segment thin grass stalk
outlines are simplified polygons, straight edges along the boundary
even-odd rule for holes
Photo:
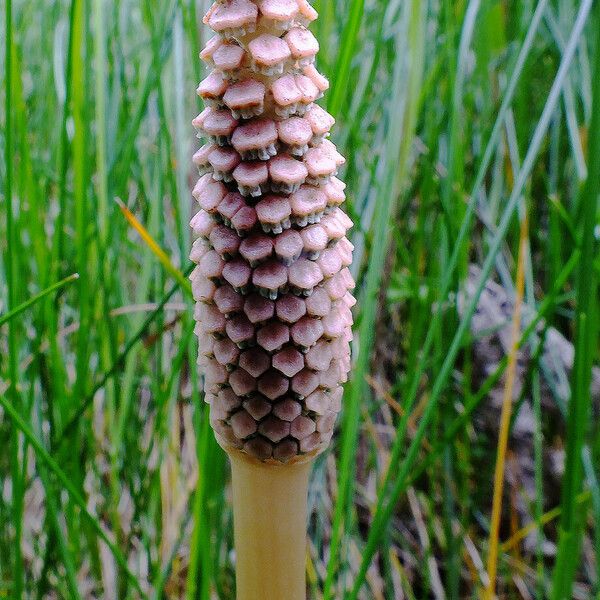
[[[565,467],[561,497],[561,517],[558,550],[552,578],[552,600],[563,600],[571,597],[572,586],[580,555],[583,514],[576,510],[575,499],[581,490],[583,479],[582,451],[588,427],[591,401],[590,389],[592,364],[597,352],[596,342],[597,322],[597,277],[595,265],[597,243],[595,237],[600,186],[600,130],[600,4],[596,3],[596,7],[592,21],[596,35],[595,44],[592,115],[590,126],[590,141],[588,159],[588,177],[582,191],[580,204],[582,208],[581,221],[582,232],[581,245],[582,257],[580,262],[577,283],[577,300],[575,320],[575,354],[571,397],[568,407]]]
[[[5,396],[0,395],[0,404],[15,428],[19,430],[33,449],[38,460],[42,461],[67,491],[72,502],[77,506],[92,528],[97,536],[105,542],[119,565],[123,570],[142,598],[148,599],[136,577],[130,569],[122,552],[110,538],[98,520],[89,511],[85,500],[70,477],[58,464],[35,434],[29,425]]]
[[[407,482],[407,486],[418,480],[425,471],[430,467],[446,446],[452,442],[457,434],[469,423],[474,412],[483,400],[497,383],[507,367],[508,361],[506,355],[496,369],[481,385],[476,395],[467,402],[461,415],[455,418],[448,428],[443,440],[435,445],[411,474]],[[579,259],[580,253],[577,249],[562,269],[554,283],[553,290],[548,294],[540,305],[536,315],[525,328],[518,343],[519,350],[525,345],[541,321],[547,317],[550,311],[556,305],[556,297],[570,276]],[[539,510],[534,523],[520,530],[506,542],[500,546],[502,552],[509,550],[512,546],[535,530],[539,528],[539,538],[543,538],[543,525],[560,515],[560,510],[543,514],[543,510]],[[578,503],[582,503],[584,499],[578,498]],[[540,584],[543,591],[543,579]]]
[[[195,59],[199,55],[200,49],[201,33],[198,29],[197,8],[198,3],[194,0],[180,0],[179,4],[182,12],[184,28],[187,35],[187,42],[189,46],[188,51],[190,52],[189,56],[192,60],[191,68],[196,79],[200,79],[202,67]]]
[[[68,284],[78,279],[79,277],[78,272],[71,275],[54,284],[23,302],[11,310],[0,316],[0,327],[14,318],[38,302],[54,292],[59,290]]]
[[[23,232],[31,243],[31,252],[16,251],[16,267],[20,276],[17,280],[24,289],[29,267],[37,276],[37,283],[42,290],[49,282],[48,273],[52,263],[48,259],[48,249],[46,229],[48,203],[46,194],[41,193],[40,179],[37,175],[32,156],[36,150],[36,145],[32,143],[29,128],[32,124],[30,106],[26,101],[27,91],[24,87],[22,76],[24,72],[23,49],[22,44],[13,44],[11,72],[12,76],[12,152],[17,161],[13,173],[16,184],[11,193],[24,201],[20,203],[17,221],[18,238],[20,245]],[[36,324],[36,335],[35,346],[40,347],[44,340],[48,340],[47,328],[42,309],[28,311],[48,290],[43,291],[15,307],[7,317],[11,318],[23,310],[27,310],[31,316],[26,322]],[[24,399],[26,392],[32,399],[36,373],[36,369],[30,369],[27,375],[27,383],[18,385]],[[49,387],[45,385],[48,413],[52,416],[54,399]],[[27,12],[21,12],[21,22],[27,22]],[[48,418],[49,429],[54,427],[53,417]],[[36,264],[28,265],[28,258],[34,259]],[[42,361],[34,361],[35,366],[41,365]],[[4,320],[0,316],[0,326]],[[24,323],[19,323],[18,327],[23,327]],[[23,526],[27,529],[27,519]],[[29,403],[33,407],[33,399]],[[27,472],[24,464],[23,472]],[[29,231],[24,233],[29,225]]]
[[[73,127],[72,156],[73,197],[75,260],[81,277],[78,281],[77,306],[79,322],[75,355],[75,380],[72,392],[74,398],[82,398],[85,394],[89,371],[91,315],[92,281],[89,277],[91,270],[89,230],[88,184],[89,172],[87,154],[88,130],[87,99],[88,72],[87,65],[87,23],[88,5],[87,0],[77,0],[74,11],[73,30],[73,68],[71,74]],[[89,544],[95,543],[95,534],[83,520],[80,535],[72,539],[75,552],[79,552],[84,544],[84,540]],[[83,481],[84,477],[80,461],[71,461],[69,472],[79,490],[83,490]],[[77,428],[71,441],[71,450],[75,456],[80,454],[84,438],[83,428]],[[74,503],[70,500],[66,506],[66,517],[70,522],[79,524],[80,520]]]
[[[550,523],[561,516],[561,511],[560,505],[542,514],[539,520],[531,523],[515,532],[504,542],[500,546],[500,552],[504,553],[509,551],[515,546],[525,539],[528,535],[537,530],[542,530],[544,526]],[[575,498],[575,504],[579,507],[584,507],[590,500],[592,496],[590,491],[584,491]]]
[[[5,43],[5,68],[6,72],[5,95],[5,190],[7,250],[5,266],[8,292],[7,305],[9,313],[16,308],[17,300],[15,269],[17,234],[14,218],[12,176],[13,178],[13,130],[12,117],[13,39],[12,0],[7,0],[5,11],[6,22]],[[14,430],[10,438],[10,455],[12,482],[11,504],[14,534],[13,592],[16,598],[21,598],[24,590],[24,578],[22,549],[23,497],[20,451],[21,445],[19,432]],[[21,402],[17,389],[18,383],[18,353],[16,333],[17,324],[11,320],[8,325],[8,359],[9,397],[15,406],[20,406]]]
[[[364,0],[351,0],[348,10],[348,18],[341,36],[341,45],[335,67],[332,73],[335,77],[327,106],[329,112],[333,114],[339,114],[343,102],[348,89],[350,69],[352,57],[355,50],[359,31],[361,25],[364,9]],[[333,4],[332,0],[326,4]],[[325,22],[329,22],[328,18]]]
[[[600,569],[597,568],[600,566],[600,528],[598,525],[600,522],[600,484],[595,470],[592,455],[592,451],[585,446],[582,457],[585,475],[590,487],[591,504],[593,509],[595,525],[594,530],[594,551],[596,555],[596,581],[594,582],[592,594],[598,596],[600,592]]]
[[[155,422],[155,439],[161,440],[158,446],[159,465],[157,483],[157,490],[160,500],[160,509],[157,514],[162,526],[162,534],[153,579],[153,586],[156,600],[162,595],[163,578],[162,573],[168,562],[169,547],[166,542],[171,536],[170,529],[171,514],[179,498],[180,488],[176,483],[178,479],[178,468],[177,459],[172,450],[178,446],[179,415],[173,423],[173,403],[172,385],[175,380],[175,375],[179,370],[175,368],[165,387],[163,372],[166,372],[164,345],[159,342],[153,346],[153,351],[150,356],[155,366],[153,378],[153,387],[157,398],[158,412]],[[156,179],[152,195],[155,200],[150,206],[149,218],[149,231],[153,233],[160,248],[164,245],[164,208],[165,180],[161,172],[164,167],[165,132],[159,137],[154,175]],[[152,284],[157,291],[165,290],[165,271],[157,265],[153,271]],[[186,348],[184,343],[173,360],[174,364],[184,358]],[[158,97],[159,114],[164,112],[162,97],[162,90],[159,82]],[[157,327],[162,331],[165,326],[165,316],[162,312],[157,319]]]
[[[90,406],[96,393],[105,386],[110,379],[121,372],[122,367],[133,348],[138,344],[148,332],[150,327],[161,313],[171,298],[182,286],[178,283],[172,286],[163,297],[157,307],[150,313],[127,343],[108,370],[103,374],[78,406],[60,434],[55,441],[55,445],[61,445],[69,440],[69,436],[77,425],[79,420]],[[126,426],[124,421],[120,426],[123,431]],[[186,276],[191,272],[192,268],[187,269]]]
[[[503,213],[495,235],[490,244],[489,252],[484,263],[479,281],[470,303],[465,309],[463,318],[451,344],[441,369],[434,383],[430,397],[416,434],[400,467],[396,463],[390,462],[394,470],[395,479],[389,494],[381,494],[378,507],[362,556],[361,565],[355,578],[350,600],[356,600],[370,564],[386,526],[393,514],[395,506],[406,485],[406,479],[415,461],[421,440],[430,421],[436,410],[438,401],[462,344],[462,339],[468,328],[482,290],[495,262],[496,256],[507,232],[514,212],[518,205],[522,191],[530,174],[545,135],[586,22],[593,0],[584,0],[580,8],[556,76],[541,116],[535,130],[520,173]],[[461,228],[448,272],[442,285],[442,289],[447,291],[449,280],[458,260],[458,250],[463,231],[465,236],[474,206],[475,193],[471,199]],[[402,433],[399,437],[404,437],[408,416],[401,423]],[[434,326],[439,319],[440,311],[437,311],[430,331],[434,332]],[[416,395],[416,384],[411,391],[411,398]],[[400,450],[393,449],[399,454]]]
[[[159,14],[157,21],[159,29],[153,36],[152,41],[153,56],[159,56],[158,62],[153,68],[149,69],[140,94],[133,110],[133,115],[129,118],[127,127],[122,138],[108,164],[108,181],[126,179],[126,175],[129,171],[133,157],[136,137],[139,133],[140,127],[146,113],[148,100],[152,92],[158,87],[162,69],[171,48],[172,40],[172,26],[176,14],[177,4],[173,2],[163,3],[164,8]]]
[[[463,157],[464,111],[464,91],[471,46],[481,0],[471,0],[466,9],[458,50],[457,69],[452,89],[451,102],[452,109],[450,117],[448,161],[448,173],[444,181],[441,199],[451,223],[450,234],[454,235],[455,225],[460,223],[460,219],[464,210],[457,191],[462,189],[464,173]],[[467,245],[463,244],[463,255],[461,261],[461,268],[466,268],[466,251]],[[449,2],[451,7],[454,2]]]
[[[175,177],[176,186],[173,207],[176,217],[176,229],[180,252],[180,264],[185,264],[187,257],[187,249],[189,245],[190,232],[187,221],[187,179],[189,172],[188,164],[189,146],[189,140],[187,136],[187,125],[185,121],[185,110],[186,87],[185,68],[187,64],[184,59],[185,35],[183,16],[183,11],[181,7],[174,21],[174,40],[173,47],[174,77],[173,96],[175,125],[174,132],[175,153],[177,161],[177,167]],[[196,60],[193,65],[198,65]]]
[[[54,224],[54,234],[52,238],[49,265],[45,275],[44,285],[61,276],[64,260],[65,217],[69,212],[67,204],[68,170],[71,151],[67,127],[71,113],[72,88],[71,83],[73,64],[73,47],[75,32],[75,15],[77,0],[71,0],[69,8],[67,53],[64,77],[64,96],[59,99],[61,112],[60,123],[60,139],[58,143],[56,171],[58,172],[58,211]],[[49,342],[49,361],[52,366],[52,376],[49,383],[49,422],[51,439],[53,439],[61,429],[68,410],[69,403],[65,400],[68,396],[67,376],[61,348],[58,342],[59,334],[59,323],[56,308],[49,300],[44,305],[44,319],[47,329],[47,338]]]
[[[533,409],[535,423],[533,436],[534,454],[534,484],[536,492],[533,503],[535,520],[539,522],[543,514],[544,500],[543,469],[543,442],[541,400],[541,387],[540,376],[538,368],[540,357],[544,347],[544,341],[539,339],[538,335],[534,334],[530,343],[532,347],[532,359],[528,369],[531,373],[531,389]],[[513,112],[511,109],[506,124],[506,132],[513,171],[518,172],[521,168],[521,163]],[[537,598],[543,598],[545,573],[543,557],[543,541],[544,533],[542,528],[536,536],[536,570],[537,576],[535,593]],[[531,245],[528,240],[525,261],[525,290],[526,302],[532,307],[536,306],[532,265]],[[521,223],[525,216],[528,206],[524,200],[519,208]],[[520,408],[526,390],[524,386],[517,404],[517,413]],[[556,286],[557,280],[552,277],[553,288],[560,290]],[[552,127],[550,134],[552,140],[556,128]],[[512,417],[510,427],[512,428],[514,420]],[[556,274],[560,273],[557,268]]]
[[[572,151],[578,179],[581,183],[587,179],[587,167],[582,147],[582,143],[577,121],[577,116],[575,112],[575,100],[572,87],[571,82],[567,80],[563,92],[563,97],[565,116],[565,122]],[[546,12],[545,19],[549,30],[553,37],[560,52],[563,52],[565,43],[560,26],[550,7]]]
[[[465,210],[462,194],[464,187],[464,179],[465,99],[464,95],[467,70],[476,23],[480,10],[480,0],[470,0],[466,6],[460,34],[457,57],[454,62],[455,50],[451,43],[454,36],[449,36],[448,45],[448,59],[452,85],[450,95],[451,110],[449,116],[447,168],[448,172],[441,189],[440,202],[446,215],[448,240],[447,245],[451,245],[460,228],[461,220]],[[444,534],[446,542],[447,565],[446,574],[446,590],[451,598],[459,595],[460,568],[460,537],[454,533],[455,513],[454,489],[457,476],[455,470],[463,465],[463,461],[453,460],[454,449],[449,443],[444,449],[441,466],[444,472],[443,505]],[[454,411],[454,400],[451,395],[443,403],[440,409],[439,422],[435,425],[443,436]],[[435,353],[437,359],[433,369],[436,371],[445,353],[444,340],[449,339],[456,325],[456,315],[452,314],[445,324],[444,332],[440,337],[439,351]],[[467,272],[469,243],[464,242],[455,279],[455,288]],[[458,20],[454,14],[454,2],[446,2],[446,21],[453,20],[452,30],[455,26],[453,22]],[[444,272],[449,253],[445,246],[439,269]],[[459,18],[463,17],[460,11]]]
[[[481,385],[476,395],[472,396],[469,402],[465,404],[463,411],[460,415],[456,417],[448,428],[443,440],[434,446],[429,454],[409,477],[407,485],[413,484],[433,463],[435,457],[439,455],[444,447],[452,442],[457,434],[469,423],[473,413],[497,383],[505,372],[509,360],[505,355],[495,371],[489,375]],[[555,306],[558,293],[562,289],[578,262],[580,255],[577,249],[558,275],[553,289],[540,304],[537,314],[524,329],[518,344],[519,350],[525,345],[536,328]]]
[[[113,257],[118,254],[118,248],[111,245],[111,241],[115,238],[114,229],[109,226],[112,214],[109,198],[111,191],[108,178],[109,130],[109,122],[107,118],[108,74],[111,63],[107,55],[107,40],[112,34],[107,28],[107,10],[108,6],[104,0],[93,0],[93,44],[95,83],[94,109],[95,113],[96,184],[98,220],[97,241],[98,262],[96,270],[99,284],[93,308],[98,326],[99,347],[98,352],[102,369],[108,369],[118,352],[115,342],[117,335],[114,320],[109,318],[111,297],[113,293],[115,280],[118,280]],[[113,385],[107,389],[105,399],[108,431],[114,437],[119,387],[118,381],[113,381]],[[111,485],[117,498],[120,493],[115,490],[115,475],[120,446],[119,441],[111,437],[113,450],[111,460]]]
[[[108,198],[106,133],[106,70],[107,62],[105,42],[105,0],[93,0],[93,18],[95,87],[96,157],[97,173],[96,177],[98,202],[97,207],[99,234],[102,252],[105,252],[108,239],[108,217],[109,213]]]
[[[330,553],[323,593],[324,600],[335,597],[333,586],[334,579],[338,572],[339,557],[349,505],[353,503],[352,499],[360,408],[366,396],[366,386],[365,377],[370,367],[380,287],[389,238],[389,223],[396,209],[397,198],[408,168],[408,159],[413,139],[423,64],[423,35],[425,3],[420,0],[412,0],[405,8],[408,48],[397,38],[395,43],[398,50],[408,52],[411,60],[411,68],[406,82],[406,64],[399,60],[395,64],[393,95],[396,106],[402,108],[396,113],[391,109],[389,114],[391,131],[383,160],[386,161],[385,178],[378,197],[373,228],[373,240],[366,277],[365,291],[361,304],[362,309],[359,336],[358,356],[349,396],[345,407],[342,434],[338,494],[335,506]],[[407,83],[404,93],[401,88]]]
[[[508,82],[506,91],[480,163],[459,232],[455,241],[455,248],[443,276],[439,294],[439,298],[445,298],[449,291],[460,256],[460,249],[469,232],[477,203],[486,174],[494,154],[494,150],[498,142],[521,75],[527,58],[530,52],[548,0],[540,0],[516,60],[515,65]],[[398,426],[390,458],[390,467],[398,464],[403,447],[409,415],[416,400],[419,386],[425,370],[426,361],[417,361],[415,372],[411,379],[405,404],[407,415]],[[420,356],[428,356],[442,319],[442,303],[435,313],[428,329]],[[382,489],[387,488],[392,468],[388,468]],[[379,494],[377,511],[383,506],[383,494]]]
[[[209,600],[211,583],[209,558],[207,550],[209,525],[207,505],[208,472],[206,460],[209,455],[208,446],[212,432],[209,421],[208,412],[201,410],[200,399],[195,391],[194,420],[196,436],[198,467],[199,472],[194,501],[193,509],[194,527],[190,544],[190,557],[187,576],[186,595],[186,600]],[[189,355],[191,364],[195,359],[192,355],[196,353],[190,348]],[[198,378],[195,372],[192,376],[196,384]]]
[[[102,368],[108,368],[112,361],[115,352],[111,341],[114,334],[112,321],[109,317],[109,298],[115,271],[111,266],[111,254],[109,245],[111,234],[109,223],[111,213],[109,205],[109,184],[107,174],[107,116],[106,112],[107,94],[107,67],[106,36],[110,35],[106,27],[106,14],[107,3],[103,0],[93,0],[92,12],[93,34],[94,84],[95,145],[96,155],[96,189],[98,222],[97,239],[98,262],[96,271],[99,284],[94,304],[95,314],[94,318],[98,323],[99,354]],[[112,387],[107,388],[104,399],[107,430],[112,450],[109,461],[110,466],[108,479],[110,508],[109,512],[113,531],[118,542],[122,547],[125,542],[118,506],[122,492],[119,480],[120,469],[119,460],[120,441],[114,437],[117,432],[116,419],[118,414],[116,399],[118,392],[116,381]],[[119,574],[118,585],[127,580]]]
[[[190,232],[187,220],[187,211],[188,207],[185,201],[188,176],[187,161],[182,158],[189,155],[189,145],[184,142],[185,137],[178,138],[178,131],[181,126],[182,130],[185,111],[180,104],[182,100],[181,93],[183,84],[178,83],[179,76],[176,76],[175,86],[164,84],[160,78],[157,94],[159,118],[161,122],[167,122],[171,118],[167,111],[165,100],[169,98],[167,92],[173,87],[180,92],[174,99],[177,106],[175,110],[175,131],[173,140],[167,127],[162,132],[161,137],[164,147],[163,151],[164,161],[169,165],[174,155],[177,169],[166,169],[166,173],[160,173],[161,178],[166,177],[166,184],[163,180],[160,185],[165,185],[173,201],[171,205],[173,212],[175,235],[179,243],[179,264],[185,264]],[[181,57],[181,19],[178,11],[173,24],[174,34],[173,53],[177,71],[181,71],[183,64]],[[165,240],[160,240],[162,245]]]
[[[534,437],[533,441],[534,447],[534,482],[536,493],[536,497],[534,503],[534,513],[535,521],[539,523],[543,515],[544,503],[543,454],[542,406],[541,386],[539,373],[537,371],[533,373],[532,384],[533,408],[535,423]],[[543,550],[544,531],[541,529],[537,532],[536,539],[536,566],[537,580],[535,593],[536,600],[543,600],[544,592],[545,568]]]
[[[521,317],[523,301],[525,280],[525,264],[528,241],[528,218],[527,213],[521,221],[515,301],[512,321],[511,346],[508,358],[508,364],[503,396],[494,480],[492,513],[489,537],[489,550],[487,567],[488,581],[483,600],[493,600],[495,593],[498,556],[498,544],[504,484],[505,463],[510,429],[514,387],[518,354],[518,344],[521,328]]]
[[[69,158],[69,136],[67,128],[68,120],[71,113],[71,105],[72,87],[69,83],[72,75],[74,53],[73,48],[75,32],[75,18],[77,6],[77,0],[72,0],[70,4],[69,17],[69,35],[65,78],[66,84],[61,119],[61,130],[60,147],[58,155],[59,185],[58,200],[59,208],[55,225],[55,234],[53,239],[52,256],[52,264],[57,270],[64,257],[64,235],[65,217],[67,213],[67,181]]]
[[[50,523],[54,533],[58,551],[62,559],[65,570],[67,587],[72,598],[76,600],[80,600],[81,596],[78,591],[76,572],[76,558],[70,550],[68,540],[69,527],[67,527],[67,534],[63,534],[62,525],[59,516],[59,505],[60,492],[53,483],[50,478],[46,466],[40,463],[36,467],[45,490],[45,508],[47,512],[46,518]],[[39,401],[37,404],[37,419],[39,423],[43,422],[43,418]],[[41,433],[39,430],[35,433],[39,436]]]

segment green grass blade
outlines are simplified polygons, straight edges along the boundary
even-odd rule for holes
[[[119,373],[127,357],[133,348],[143,337],[148,331],[150,326],[162,312],[166,304],[180,287],[178,282],[166,293],[159,304],[144,321],[137,331],[128,342],[111,367],[108,371],[104,373],[100,379],[93,387],[74,412],[56,441],[57,446],[69,439],[69,435],[87,409],[91,404],[96,393],[105,386],[109,379]],[[193,266],[187,269],[186,276],[191,272]]]
[[[85,51],[87,5],[85,0],[77,0],[74,17],[72,87],[74,135],[73,140],[73,178],[75,213],[76,246],[78,271],[80,275],[78,290],[79,328],[81,332],[78,336],[76,367],[77,375],[75,390],[75,397],[81,397],[84,393],[87,380],[90,347],[88,337],[82,333],[89,329],[90,309],[91,281],[89,277],[90,258],[88,234],[89,227],[87,190],[88,184],[87,135],[86,92],[86,49]]]
[[[101,0],[94,0],[93,9],[93,14],[95,90],[96,149],[97,179],[97,194],[98,200],[97,207],[98,223],[101,245],[104,252],[108,236],[108,222],[109,210],[108,193],[106,135],[106,78],[107,60],[104,36],[106,28],[105,19],[105,2]]]
[[[502,130],[520,78],[524,71],[525,62],[531,51],[536,34],[547,4],[547,0],[540,0],[533,15],[508,83],[498,114],[487,143],[475,179],[470,197],[455,244],[455,248],[443,275],[439,296],[442,300],[447,296],[461,252],[462,245],[468,234],[478,197]],[[392,473],[396,474],[395,470],[399,462],[411,411],[417,397],[418,388],[425,370],[425,360],[417,362],[405,403],[405,415],[398,426],[385,479],[377,500],[377,514],[383,510],[386,490]],[[421,355],[428,357],[442,318],[442,306],[434,314],[434,318],[427,332]]]
[[[468,425],[476,409],[484,401],[491,390],[499,381],[503,374],[508,362],[507,357],[504,356],[495,371],[491,373],[481,385],[477,393],[471,397],[469,402],[465,404],[463,412],[450,423],[441,442],[435,444],[427,456],[410,476],[406,484],[409,485],[419,478],[433,463],[435,458],[439,456],[445,447],[453,441],[458,433]],[[577,265],[580,258],[580,253],[577,249],[564,266],[559,274],[551,291],[540,304],[535,316],[523,330],[518,344],[518,348],[524,347],[540,323],[555,306],[556,300],[572,272]]]
[[[78,279],[79,275],[75,273],[52,285],[19,305],[12,310],[0,316],[0,327],[47,296],[60,289],[66,285]]]
[[[379,191],[373,227],[373,244],[366,276],[365,293],[361,305],[358,357],[354,371],[350,394],[345,405],[339,473],[339,490],[335,509],[330,556],[324,590],[324,599],[328,600],[333,595],[333,582],[338,566],[338,558],[349,504],[352,500],[352,483],[354,479],[354,465],[361,407],[366,395],[365,377],[369,369],[374,339],[374,325],[377,313],[380,287],[388,243],[390,220],[395,213],[398,196],[408,169],[408,163],[413,137],[422,71],[424,4],[419,0],[412,0],[406,7],[406,30],[408,47],[404,46],[403,30],[396,43],[399,54],[404,51],[410,55],[411,67],[408,85],[404,85],[407,65],[401,61],[396,62],[392,99],[389,115],[391,132],[384,160],[384,183]]]
[[[333,73],[335,76],[328,98],[328,111],[334,115],[338,115],[348,89],[350,69],[353,54],[356,52],[356,47],[358,35],[364,11],[364,0],[351,0],[348,9],[348,17],[341,38],[341,45],[338,58]]]
[[[98,520],[88,511],[85,499],[80,494],[69,477],[60,467],[37,437],[23,418],[6,398],[0,395],[0,404],[13,423],[23,434],[35,452],[39,460],[43,461],[69,494],[72,500],[86,517],[97,535],[105,542],[118,563],[143,598],[147,598],[134,574],[130,570],[125,557],[108,535]]]
[[[13,70],[13,37],[12,0],[7,0],[5,10],[6,23],[5,40],[5,157],[6,170],[5,195],[7,249],[5,267],[8,290],[8,301],[7,308],[10,313],[16,306],[17,300],[15,272],[17,235],[14,216],[12,179],[14,166],[12,110]],[[24,571],[22,551],[23,475],[21,471],[20,448],[20,437],[15,430],[11,435],[10,447],[12,482],[11,504],[14,529],[13,592],[16,598],[22,598],[24,587]],[[12,401],[18,406],[21,402],[18,387],[18,354],[16,325],[12,320],[9,324],[8,339],[8,359],[9,367],[8,374],[10,382],[9,395]]]
[[[592,4],[591,0],[581,4],[578,15],[541,117],[537,125],[520,173],[505,208],[482,269],[481,276],[474,295],[466,308],[462,319],[448,351],[440,371],[435,381],[427,404],[415,435],[403,462],[395,473],[395,479],[388,497],[377,511],[362,556],[361,565],[355,580],[350,599],[357,600],[359,592],[378,544],[393,513],[396,504],[406,485],[406,479],[414,463],[422,439],[433,415],[459,350],[484,285],[494,265],[496,256],[504,239],[526,182],[530,174],[545,135],[578,44]]]
[[[575,357],[572,375],[571,398],[568,406],[565,469],[562,483],[560,532],[557,555],[553,573],[552,600],[570,599],[581,546],[583,515],[577,510],[574,500],[581,490],[583,478],[582,450],[587,430],[591,404],[590,386],[592,365],[597,352],[597,275],[594,265],[597,249],[596,236],[598,201],[600,197],[600,137],[597,133],[600,129],[600,4],[596,3],[596,8],[592,21],[596,35],[596,43],[594,65],[592,116],[590,126],[589,166],[587,179],[582,191],[582,235],[581,248],[582,254],[577,282],[577,298],[575,322]]]
[[[530,52],[548,0],[540,0],[535,11],[509,80],[506,91],[480,163],[458,235],[455,241],[455,248],[443,275],[439,293],[440,298],[446,298],[451,286],[461,253],[461,248],[470,230],[472,220],[485,176],[490,165],[496,146],[499,142],[501,133],[520,78],[524,71],[525,62]],[[421,360],[417,365],[410,385],[405,404],[406,414],[398,427],[390,458],[390,465],[396,465],[400,458],[409,417],[417,397],[418,388],[425,371],[425,361]],[[421,352],[422,356],[428,356],[430,352],[442,319],[442,311],[440,306],[435,312]],[[383,487],[385,488],[392,469],[388,469]],[[381,507],[382,496],[378,500],[378,511]]]
[[[52,483],[49,476],[46,466],[40,462],[36,467],[45,490],[47,518],[51,525],[66,574],[66,583],[72,598],[79,600],[81,596],[78,590],[76,571],[77,558],[71,548],[67,540],[68,533],[70,528],[68,523],[66,524],[67,535],[64,534],[62,528],[59,516],[59,503],[60,493]],[[37,412],[36,417],[37,424],[43,423],[40,403],[36,403]],[[43,434],[38,430],[34,432],[38,437]],[[38,587],[38,594],[42,591]]]

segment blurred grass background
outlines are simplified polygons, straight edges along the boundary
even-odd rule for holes
[[[597,354],[597,204],[600,172],[600,11],[591,0],[314,0],[321,18],[312,26],[322,45],[318,65],[333,84],[323,102],[338,121],[333,138],[347,158],[348,208],[356,223],[354,272],[358,281],[354,373],[332,450],[316,462],[310,491],[310,537],[307,563],[310,599],[542,598],[600,599],[600,431],[598,427],[598,374],[591,369]],[[190,0],[57,0],[2,0],[0,178],[0,598],[234,598],[234,561],[227,461],[213,439],[195,368],[196,344],[190,297],[182,276],[189,271],[193,130],[189,122],[201,108],[194,91],[204,69],[197,57],[207,32],[198,22],[209,3]],[[167,268],[139,237],[139,222],[168,256]]]

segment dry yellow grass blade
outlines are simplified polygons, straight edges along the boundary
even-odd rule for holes
[[[519,249],[516,282],[516,293],[511,335],[511,345],[509,354],[503,398],[494,480],[494,489],[491,522],[489,540],[489,551],[487,564],[488,582],[484,595],[484,600],[493,600],[495,596],[495,589],[498,553],[498,540],[501,514],[505,464],[510,426],[514,385],[521,325],[521,315],[524,291],[525,259],[528,241],[528,219],[527,215],[521,220]]]
[[[500,545],[500,552],[507,552],[524,539],[531,533],[540,527],[546,525],[560,516],[561,512],[560,507],[555,507],[542,515],[539,522],[532,522],[517,531],[507,540]],[[576,499],[576,504],[579,505],[583,504],[591,498],[591,492],[588,490],[578,495]]]
[[[380,382],[376,381],[372,376],[366,374],[365,379],[370,387],[402,418],[405,414],[404,408],[393,398],[389,392],[384,389]],[[408,421],[408,428],[411,438],[414,438],[416,431],[416,423],[421,415],[427,400],[427,396],[424,396],[414,409]],[[432,451],[433,449],[430,443],[425,436],[422,443],[424,449],[428,452]]]
[[[120,209],[130,225],[136,230],[142,239],[165,268],[181,286],[184,292],[191,297],[192,293],[191,285],[180,270],[173,264],[169,257],[154,239],[144,226],[119,198],[114,198]]]

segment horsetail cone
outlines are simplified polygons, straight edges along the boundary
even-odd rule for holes
[[[190,222],[196,237],[190,256],[197,265],[191,275],[200,348],[198,362],[204,374],[206,400],[210,405],[211,423],[219,443],[228,451],[237,450],[265,463],[295,463],[316,455],[328,446],[342,398],[342,386],[349,372],[354,280],[349,271],[353,247],[346,236],[352,222],[339,206],[345,201],[344,184],[335,176],[344,159],[327,138],[335,119],[316,103],[329,84],[313,65],[320,44],[306,27],[318,16],[307,0],[217,0],[203,19],[216,33],[199,55],[213,69],[196,90],[207,106],[192,122],[206,143],[192,157],[201,175],[192,193],[201,208]]]

